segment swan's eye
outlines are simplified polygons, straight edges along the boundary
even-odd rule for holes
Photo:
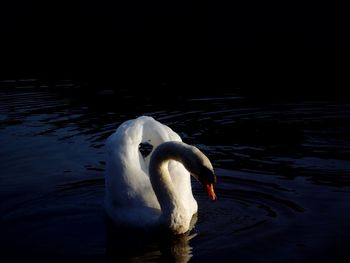
[[[153,144],[152,146],[149,142],[143,142],[139,144],[139,150],[143,157],[146,158],[151,152],[153,148]]]

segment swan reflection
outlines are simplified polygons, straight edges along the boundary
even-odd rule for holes
[[[192,230],[180,235],[173,235],[172,233],[165,231],[153,229],[150,231],[142,230],[124,226],[117,226],[106,216],[106,233],[107,241],[106,248],[107,262],[172,262],[185,263],[189,261],[193,255],[190,240],[194,238],[197,234],[193,228],[197,220],[197,215],[194,215],[191,221],[191,228]]]

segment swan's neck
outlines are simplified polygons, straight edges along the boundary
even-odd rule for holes
[[[168,168],[169,161],[172,160],[181,161],[181,150],[178,143],[166,142],[157,147],[151,157],[149,169],[150,179],[161,208],[162,212],[160,220],[171,230],[176,233],[183,233],[188,230],[191,218],[192,215],[189,215],[179,198],[177,193],[181,191],[181,189],[174,189],[174,185],[171,178]]]

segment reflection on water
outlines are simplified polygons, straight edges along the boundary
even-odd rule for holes
[[[141,96],[136,96],[131,90],[106,88],[86,89],[79,83],[64,81],[49,84],[39,80],[1,81],[0,100],[0,195],[1,229],[0,246],[4,249],[0,261],[5,262],[18,262],[31,259],[54,262],[83,260],[89,262],[105,261],[168,262],[202,262],[207,261],[234,262],[260,262],[263,257],[267,262],[326,261],[346,262],[347,245],[350,240],[350,209],[350,104],[344,100],[269,100],[253,98],[241,92],[204,96],[196,95],[186,96],[182,94],[160,100],[144,91]],[[216,190],[218,201],[211,203],[198,183],[193,180],[193,191],[199,205],[198,219],[190,233],[175,238],[161,233],[143,233],[110,225],[103,210],[105,156],[104,141],[123,121],[141,115],[149,115],[168,125],[181,135],[185,142],[196,145],[212,160],[218,179]]]
[[[197,234],[193,229],[193,227],[196,223],[198,217],[195,215],[191,222],[192,230],[184,234],[175,236],[160,230],[156,231],[150,231],[146,229],[142,230],[115,226],[107,217],[106,220],[106,230],[107,238],[106,248],[107,262],[113,262],[127,261],[136,262],[152,262],[157,261],[185,263],[191,259],[192,255],[192,248],[189,241],[194,238]]]

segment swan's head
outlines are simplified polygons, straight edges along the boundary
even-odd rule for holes
[[[214,187],[213,187],[217,180],[214,171],[213,167],[210,161],[206,155],[202,153],[199,149],[191,145],[189,149],[192,154],[189,154],[189,158],[183,162],[186,168],[192,175],[194,177],[201,183],[207,192],[211,200],[216,200],[216,195],[214,191]]]
[[[211,200],[216,200],[216,197],[213,186],[216,181],[216,177],[211,163],[207,156],[194,146],[189,145],[183,142],[177,141],[169,141],[161,144],[156,148],[151,156],[150,165],[150,171],[156,169],[159,164],[163,161],[171,159],[178,161],[183,164],[188,171],[195,178],[201,183],[206,190]]]

